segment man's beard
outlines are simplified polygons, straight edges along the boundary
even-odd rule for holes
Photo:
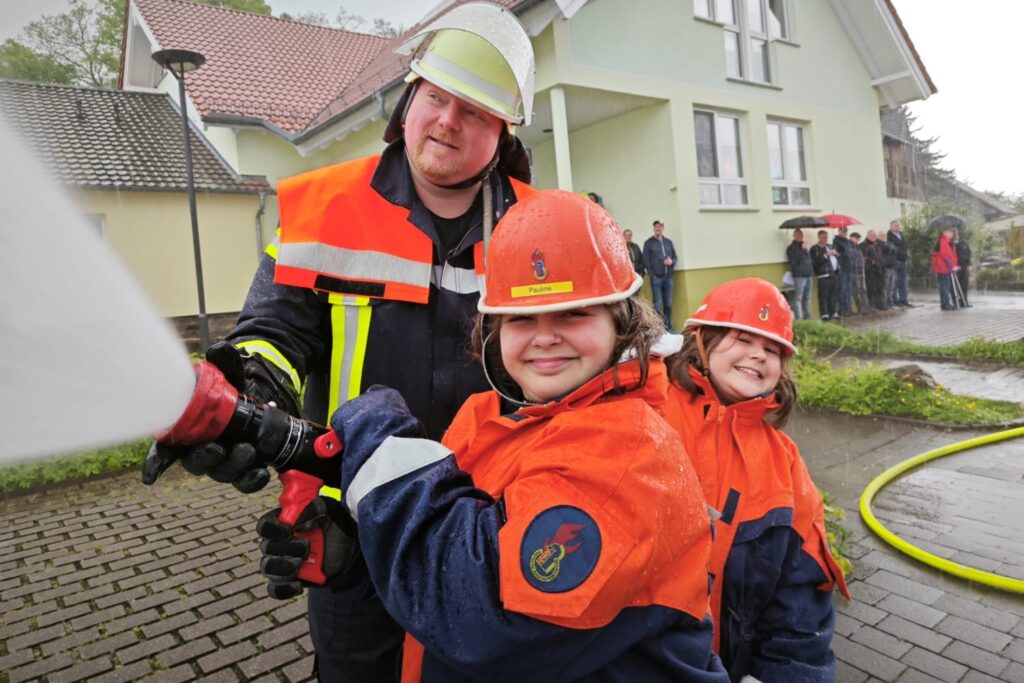
[[[462,160],[447,162],[442,162],[432,153],[425,151],[425,146],[431,138],[441,143],[454,144],[458,142],[456,137],[440,131],[429,131],[424,133],[416,143],[413,152],[413,161],[422,174],[429,177],[433,180],[450,180],[462,171]]]

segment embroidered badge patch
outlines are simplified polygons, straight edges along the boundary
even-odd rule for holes
[[[524,577],[529,584],[541,591],[551,593],[565,592],[576,588],[586,580],[595,568],[601,552],[601,534],[596,522],[585,512],[577,508],[568,506],[559,506],[545,510],[535,517],[526,530],[521,544],[521,566]]]
[[[758,318],[762,321],[767,321],[769,318],[769,304],[764,304],[760,310]]]

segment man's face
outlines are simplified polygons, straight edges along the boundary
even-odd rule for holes
[[[416,91],[405,120],[404,134],[410,159],[420,174],[430,182],[439,185],[454,185],[479,173],[493,158],[504,122],[497,117],[439,88],[423,79]]]
[[[631,230],[626,230],[622,233],[627,243],[631,242],[633,234]]]
[[[876,241],[877,237],[877,233],[873,230],[869,230],[867,233],[866,237],[867,241],[872,242]]]
[[[845,228],[839,228],[837,231],[837,235],[842,238],[847,238],[848,232],[849,231]]]
[[[893,220],[890,224],[890,230],[897,233],[901,231],[901,223],[897,220]]]
[[[653,226],[653,233],[655,237],[660,238],[662,237],[664,231],[664,227],[662,223],[654,223]]]
[[[850,238],[851,242],[855,245],[859,245],[860,241],[860,237],[856,236],[851,236]]]
[[[794,230],[793,237],[794,241],[802,243],[803,241],[803,234],[801,230],[797,229],[798,230]]]
[[[824,231],[820,231],[817,236],[818,238],[818,243],[821,245],[825,245],[828,240],[828,234]]]

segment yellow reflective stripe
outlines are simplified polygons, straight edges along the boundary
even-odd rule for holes
[[[362,381],[362,375],[372,310],[367,297],[351,297],[341,296],[341,303],[333,305],[331,310],[332,326],[332,355],[331,359],[328,416],[344,402],[359,395]]]
[[[369,304],[369,298],[338,294],[330,294],[327,299],[332,306],[331,310],[332,332],[332,351],[329,380],[328,419],[341,403],[359,395],[360,391],[371,317],[373,308]],[[341,490],[325,486],[321,488],[320,494],[341,501]]]
[[[322,486],[319,492],[319,495],[331,498],[340,502],[342,495],[342,491],[339,489],[326,486]]]
[[[265,253],[276,260],[277,260],[280,241],[280,228],[275,233],[274,239],[269,243],[265,249]]]
[[[259,355],[266,359],[287,374],[291,380],[297,394],[301,394],[301,384],[298,372],[276,348],[268,342],[263,340],[249,340],[236,344],[236,348],[246,351],[250,354]]]

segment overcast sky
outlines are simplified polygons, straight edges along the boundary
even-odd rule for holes
[[[959,0],[892,0],[939,92],[927,101],[910,104],[925,137],[939,136],[939,150],[947,154],[946,165],[956,171],[961,179],[981,190],[1024,192],[1024,90],[1021,86],[1024,61],[1020,35],[1024,20],[1024,0],[974,0],[969,4]],[[267,0],[276,15],[282,12],[323,11],[332,20],[342,5],[349,12],[369,19],[379,17],[408,28],[436,5],[440,0]],[[61,12],[66,6],[66,0],[0,0],[0,39],[16,36],[27,22],[43,14]]]

